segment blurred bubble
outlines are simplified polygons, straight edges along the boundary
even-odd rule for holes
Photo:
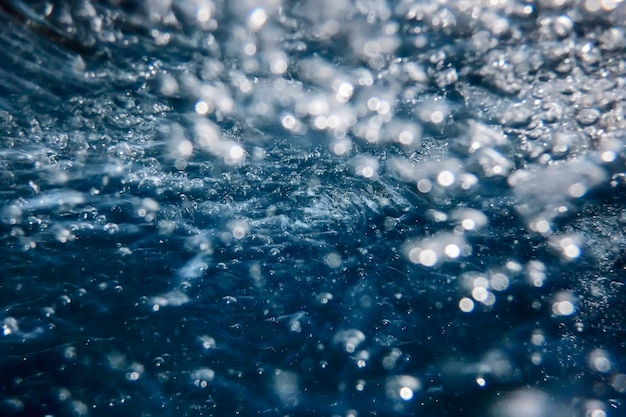
[[[242,239],[247,236],[249,230],[249,226],[247,222],[242,220],[237,220],[239,221],[234,221],[230,223],[228,227],[233,237],[238,240]]]
[[[489,293],[487,289],[483,287],[477,287],[472,290],[472,298],[477,301],[481,302],[485,302],[488,298],[489,297]]]
[[[493,417],[550,417],[554,415],[555,410],[549,397],[544,393],[540,391],[532,389],[523,389],[509,393],[498,399],[492,407],[490,415]]]
[[[430,181],[426,179],[422,179],[417,182],[417,189],[422,193],[429,193],[432,189],[432,185]]]
[[[89,409],[88,405],[81,401],[77,400],[72,400],[71,403],[71,414],[78,417],[87,416],[89,413]]]
[[[298,375],[293,372],[277,369],[274,373],[273,389],[284,406],[293,407],[298,405],[300,401],[300,383]]]
[[[205,23],[208,22],[211,18],[214,12],[214,6],[212,2],[206,2],[205,4],[197,8],[196,16],[197,20],[201,23]]]
[[[609,163],[614,161],[616,159],[617,155],[614,151],[609,150],[607,151],[602,152],[601,157],[602,161],[605,162]]]
[[[234,161],[236,161],[242,159],[245,154],[244,150],[243,149],[240,145],[232,145],[229,149],[228,153],[228,157]]]
[[[159,307],[170,306],[178,307],[190,301],[188,295],[183,292],[179,290],[173,290],[158,296],[152,297],[151,301],[153,305],[153,311],[157,311],[161,309]]]
[[[580,237],[573,235],[567,235],[565,236],[555,236],[550,239],[551,246],[557,249],[565,259],[572,260],[578,258],[581,254],[581,249],[582,243]]]
[[[366,381],[364,380],[358,380],[355,387],[357,391],[361,392],[365,389],[366,385]]]
[[[179,91],[179,86],[177,80],[171,74],[165,74],[161,80],[161,93],[167,96],[175,96]]]
[[[353,162],[354,170],[356,174],[363,177],[367,179],[376,179],[378,175],[379,163],[377,159],[371,156],[361,155],[354,159]]]
[[[334,298],[332,294],[327,292],[325,292],[317,295],[317,299],[319,303],[323,305],[327,304]]]
[[[585,402],[584,407],[585,413],[585,417],[607,417],[607,414],[605,410],[606,406],[602,401],[596,400],[589,400]]]
[[[387,379],[385,392],[388,398],[394,400],[411,401],[414,397],[415,393],[421,389],[421,382],[415,377],[407,375],[400,375],[398,376],[394,376]]]
[[[396,363],[402,354],[402,352],[397,348],[393,348],[389,353],[388,355],[384,357],[382,363],[384,368],[388,370],[395,368],[396,364]]]
[[[432,237],[424,239],[418,242],[406,242],[404,247],[407,258],[412,262],[428,267],[432,267],[437,265],[441,262],[451,259],[456,259],[464,254],[466,243],[462,236],[451,233],[442,233]]]
[[[585,195],[585,194],[587,190],[585,185],[580,183],[573,183],[568,189],[568,195],[573,198],[579,198]]]
[[[270,55],[270,70],[273,74],[278,75],[282,75],[287,71],[288,67],[288,59],[286,55],[282,52],[277,52]]]
[[[324,262],[331,268],[337,268],[341,266],[342,260],[340,255],[336,252],[334,252],[327,254],[324,258]]]
[[[206,114],[214,111],[214,107],[208,105],[210,104],[202,100],[199,100],[195,105],[195,111],[200,115],[206,115]]]
[[[559,293],[555,295],[555,300],[552,305],[552,311],[555,315],[560,316],[568,316],[573,315],[576,311],[576,309],[572,295],[568,292],[564,291]]]
[[[496,273],[490,276],[490,285],[494,290],[498,291],[502,291],[506,290],[509,286],[510,282],[509,278],[504,274],[500,273]]]
[[[425,266],[433,266],[437,263],[438,259],[437,253],[434,250],[430,249],[421,250],[417,249],[419,250],[418,259],[419,263],[420,263]]]
[[[560,16],[556,17],[551,21],[553,31],[558,37],[562,38],[566,37],[570,34],[572,30],[574,25],[570,17],[565,15]]]
[[[532,230],[536,231],[540,233],[544,234],[548,233],[551,229],[551,225],[549,221],[545,219],[538,219],[536,220],[531,222],[530,226]]]
[[[440,185],[444,187],[448,187],[452,185],[454,183],[455,179],[454,173],[450,172],[452,171],[445,170],[441,172],[440,172],[437,177],[437,181]]]
[[[203,335],[198,337],[198,339],[203,349],[208,350],[216,347],[216,343],[215,339],[207,335]]]
[[[589,353],[588,358],[588,362],[590,367],[597,372],[606,373],[611,372],[612,364],[608,354],[605,350],[601,349],[596,349]]]
[[[335,96],[336,100],[340,103],[344,103],[350,100],[352,96],[354,90],[353,85],[347,82],[343,82],[337,87],[336,91],[337,91]]]
[[[288,114],[282,117],[282,124],[285,129],[292,130],[296,125],[296,119],[292,114]]]
[[[349,329],[340,331],[335,335],[333,339],[333,343],[336,344],[341,345],[346,353],[354,353],[360,344],[365,341],[365,334],[361,331],[357,329]]]
[[[621,394],[626,393],[626,374],[618,373],[614,373],[616,374],[613,374],[610,380],[610,384],[612,388],[616,391]]]
[[[254,31],[258,31],[264,26],[268,19],[267,12],[262,8],[255,8],[251,13],[249,19],[249,24],[250,28]]]
[[[546,265],[539,261],[530,261],[527,265],[526,269],[526,273],[529,280],[533,286],[538,287],[542,287],[546,278]]]
[[[473,209],[465,208],[455,209],[451,214],[451,219],[459,223],[462,228],[467,231],[480,229],[486,226],[488,222],[487,216],[481,211]]]
[[[444,249],[444,253],[450,258],[454,259],[459,257],[461,253],[461,249],[458,245],[454,244],[448,244]]]
[[[333,141],[330,146],[333,153],[337,155],[337,156],[341,156],[346,154],[349,153],[352,147],[352,142],[348,139],[342,139],[334,141]]]
[[[460,310],[466,313],[472,312],[474,309],[474,303],[471,298],[463,297],[459,302],[459,306]]]
[[[433,100],[431,101],[427,101],[421,105],[417,109],[417,114],[420,120],[424,123],[435,125],[441,125],[450,115],[450,109],[443,101]]]
[[[7,317],[2,320],[1,330],[2,328],[2,335],[6,336],[10,335],[19,331],[18,321],[13,317]]]
[[[77,356],[77,352],[75,347],[71,346],[67,346],[69,347],[66,347],[63,353],[64,358],[68,360],[72,361],[76,360]]]
[[[209,368],[199,368],[191,372],[190,377],[191,380],[194,385],[200,388],[206,388],[209,384],[209,383],[213,381],[215,377],[215,371]]]

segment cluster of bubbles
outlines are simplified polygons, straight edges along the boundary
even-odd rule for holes
[[[62,324],[63,317],[90,304],[95,319],[114,314],[104,305],[124,293],[134,298],[133,314],[152,320],[178,308],[198,317],[184,321],[174,335],[186,357],[160,354],[151,364],[111,348],[105,354],[107,371],[146,394],[154,384],[181,396],[178,381],[215,396],[238,389],[247,394],[263,383],[271,400],[259,400],[258,410],[306,410],[319,397],[332,404],[320,381],[334,379],[341,396],[359,399],[382,392],[385,403],[367,402],[369,409],[406,413],[450,399],[457,381],[473,381],[459,396],[496,386],[508,392],[486,399],[485,411],[495,417],[566,415],[572,410],[593,417],[610,417],[609,398],[626,393],[626,369],[614,342],[604,347],[585,332],[602,315],[601,332],[623,332],[624,321],[619,311],[626,246],[626,213],[621,195],[626,188],[625,6],[621,0],[450,1],[141,0],[130,2],[1,2],[0,17],[11,22],[0,34],[7,47],[0,55],[14,63],[18,77],[1,68],[0,101],[0,235],[14,294],[25,294],[42,308],[24,310],[20,301],[2,310],[0,329],[5,340],[37,340]],[[449,347],[489,331],[489,316],[502,328],[520,324],[506,315],[528,314],[545,329],[520,329],[524,336],[488,335],[489,341],[456,361],[424,347],[417,328],[435,316],[456,326],[439,325],[437,336],[424,331],[424,338]],[[22,282],[16,275],[33,270],[33,259],[47,255],[56,274],[77,257],[69,254],[76,247],[96,253],[89,260],[116,271],[98,272],[86,262],[68,268],[82,278],[63,286]],[[592,374],[580,383],[591,390],[569,404],[564,394],[555,403],[545,391],[558,388],[540,376],[550,357],[583,357],[559,377],[570,381],[578,371]],[[248,388],[228,349],[238,353],[247,366],[260,369]],[[91,406],[65,392],[57,400],[83,416]],[[64,363],[90,363],[78,347],[64,348]],[[331,411],[357,417],[358,401],[349,399]],[[404,343],[425,351],[427,366],[417,365]],[[235,342],[245,328],[261,329],[248,345]],[[141,337],[165,343],[169,336],[138,331]],[[27,409],[16,396],[4,404],[13,411]],[[277,347],[272,335],[294,341]],[[207,331],[205,309],[216,317]],[[109,407],[129,402],[120,396]]]

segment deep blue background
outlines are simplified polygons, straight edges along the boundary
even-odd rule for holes
[[[391,18],[351,17],[341,24],[376,31],[387,20],[400,24],[399,46],[379,67],[350,50],[345,31],[328,41],[310,34],[324,16],[306,16],[304,2],[284,2],[282,14],[296,21],[281,39],[291,66],[283,78],[302,87],[304,103],[323,90],[304,76],[298,62],[315,56],[352,75],[364,67],[379,75],[374,87],[392,90],[412,88],[415,83],[391,72],[395,60],[419,63],[429,75],[416,99],[397,100],[394,116],[419,123],[415,110],[431,97],[444,100],[453,116],[443,127],[425,124],[421,147],[410,152],[395,143],[369,144],[350,131],[354,143],[349,157],[331,153],[328,134],[313,131],[303,136],[292,135],[280,125],[281,108],[266,117],[254,112],[250,101],[266,99],[260,86],[277,78],[262,67],[247,74],[259,86],[252,96],[235,96],[235,111],[224,116],[208,116],[228,138],[242,145],[250,158],[234,166],[216,156],[194,152],[180,170],[168,144],[175,125],[191,136],[197,116],[192,109],[197,97],[184,88],[170,96],[160,89],[165,76],[201,75],[205,64],[214,59],[230,69],[207,81],[229,86],[241,65],[235,33],[252,6],[242,2],[216,5],[217,29],[204,30],[184,12],[183,2],[171,6],[177,25],[142,2],[94,3],[95,16],[83,2],[54,2],[49,14],[43,2],[1,1],[0,6],[0,240],[0,394],[2,415],[250,416],[413,415],[526,416],[496,405],[514,403],[515,393],[528,394],[543,416],[590,415],[591,410],[604,410],[608,416],[623,416],[626,387],[624,270],[625,266],[624,147],[624,44],[610,47],[601,38],[612,30],[624,31],[621,7],[607,14],[586,12],[582,2],[560,7],[538,4],[526,16],[495,9],[513,27],[490,49],[472,49],[472,36],[485,28],[459,15],[457,27],[437,30],[436,23],[403,18],[400,5]],[[578,158],[595,162],[603,177],[581,199],[562,198],[569,212],[550,218],[553,234],[533,233],[530,216],[517,209],[530,194],[533,214],[561,200],[533,187],[512,186],[505,176],[487,176],[463,146],[469,120],[504,129],[508,143],[498,148],[513,164],[512,171],[539,169],[539,183],[552,183],[560,171],[540,171],[544,163],[532,153],[538,146],[567,165]],[[474,208],[486,214],[488,227],[464,235],[472,252],[431,268],[408,261],[404,248],[405,242],[439,235],[454,228],[453,220],[435,221],[432,210],[448,213],[458,207]],[[393,169],[393,158],[419,166],[455,158],[480,180],[470,191],[457,188],[425,195]],[[511,260],[524,267],[520,272],[509,271],[510,286],[488,307],[477,302],[471,314],[459,311],[458,301],[470,294],[463,281],[467,274],[500,270]],[[534,103],[527,89],[539,84],[566,115],[558,122],[535,126],[528,120],[512,121],[501,114],[511,102]],[[542,57],[536,67],[515,67],[522,93],[491,69],[491,54],[506,54],[517,48],[534,50]],[[612,84],[592,105],[615,117],[585,127],[574,118],[582,102],[568,99],[587,83],[591,90],[608,78]],[[549,239],[571,233],[581,236],[582,257],[565,260]],[[562,156],[549,147],[553,132],[570,127],[583,139]],[[401,375],[416,377],[422,384],[409,402],[393,396],[388,387]],[[355,174],[352,156],[373,155],[382,166],[378,177],[370,180]],[[545,34],[544,19],[570,15],[576,24],[566,39]],[[597,163],[603,128],[618,143],[614,163]],[[571,317],[554,315],[553,304],[560,293],[570,294],[577,310]],[[601,59],[590,61],[576,56],[575,47],[590,40],[601,47]],[[345,351],[340,335],[357,328],[365,337],[355,353]],[[544,264],[547,278],[543,287],[530,286],[527,274],[534,261]],[[600,351],[611,359],[609,371],[593,370],[590,354]],[[459,82],[443,86],[436,75],[446,68],[457,68]],[[237,220],[250,229],[242,239],[223,238]],[[569,41],[575,45],[567,54],[575,69],[559,68],[565,58],[554,51]],[[184,293],[185,302],[156,308],[158,297]],[[208,367],[215,373],[205,387],[197,386],[195,372]],[[156,44],[152,29],[172,34],[167,47]],[[149,201],[159,203],[150,220],[138,213]],[[426,47],[414,46],[415,28],[423,25]],[[328,254],[340,255],[339,268],[323,261]],[[539,330],[546,340],[533,346],[530,336]],[[520,109],[539,115],[542,102]],[[216,346],[202,347],[202,336],[212,337]],[[397,355],[394,367],[382,366],[388,356]],[[366,366],[358,367],[358,353],[366,352]],[[101,31],[92,28],[97,16],[103,17]],[[280,386],[286,385],[294,394],[281,397]],[[530,356],[540,352],[542,363],[533,365]]]

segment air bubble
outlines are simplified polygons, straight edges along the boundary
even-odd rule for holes
[[[448,257],[454,259],[459,257],[461,253],[461,248],[455,244],[450,244],[445,247],[444,252]]]
[[[422,179],[417,182],[417,189],[422,193],[429,193],[432,189],[432,185],[430,181],[426,179]]]
[[[454,183],[455,179],[454,173],[450,172],[452,171],[445,170],[441,172],[440,172],[437,177],[437,181],[440,185],[444,187],[448,187],[452,185]]]
[[[0,328],[2,329],[2,336],[6,336],[10,335],[19,331],[18,321],[13,317],[6,317],[6,318],[2,320],[2,324]]]
[[[608,354],[605,350],[601,349],[594,349],[588,356],[588,362],[590,367],[594,370],[601,373],[609,373],[612,368],[612,364]]]
[[[373,157],[363,155],[356,158],[353,163],[355,172],[358,175],[363,177],[367,179],[375,179],[378,175],[379,163],[377,159]]]
[[[348,353],[354,353],[359,345],[365,341],[365,334],[361,331],[357,329],[349,329],[338,332],[333,339],[333,344],[337,344],[342,346],[344,351]]]
[[[387,380],[386,387],[386,394],[389,399],[404,401],[411,401],[414,397],[416,392],[421,389],[421,382],[415,377],[408,375],[392,376]]]
[[[202,100],[199,101],[195,103],[195,111],[200,115],[205,115],[213,111],[213,110],[212,106],[211,108],[208,103]]]
[[[459,301],[459,308],[462,312],[467,313],[472,312],[474,309],[474,303],[472,299],[465,297]]]
[[[560,316],[569,316],[573,315],[576,311],[575,305],[572,300],[568,299],[569,295],[565,295],[561,294],[562,295],[557,295],[557,301],[554,302],[552,306],[552,311],[555,315]]]
[[[262,8],[256,8],[251,12],[249,19],[249,25],[252,30],[257,31],[261,29],[265,24],[267,22],[268,18],[267,12]]]

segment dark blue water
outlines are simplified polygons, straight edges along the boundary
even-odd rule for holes
[[[600,417],[625,415],[626,385],[626,230],[626,126],[625,7],[621,1],[450,2],[322,1],[19,1],[0,1],[0,416],[383,416]]]

